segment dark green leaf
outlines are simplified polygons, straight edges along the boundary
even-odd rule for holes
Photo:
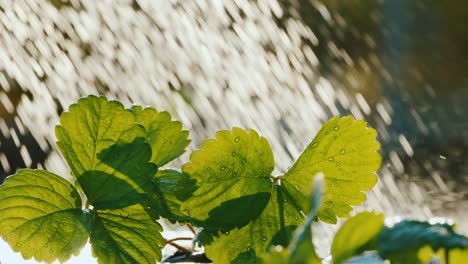
[[[89,236],[90,215],[81,210],[82,204],[81,198],[73,186],[64,179],[54,174],[40,170],[19,170],[16,175],[8,177],[0,188],[0,234],[10,245],[14,251],[19,251],[26,260],[33,257],[38,261],[43,261],[50,263],[56,260],[63,262],[69,259],[72,254],[77,254],[85,244]]]
[[[394,263],[410,263],[407,261],[412,261],[412,263],[421,263],[421,256],[419,251],[426,246],[430,246],[435,253],[441,249],[450,250],[456,249],[465,251],[468,250],[468,238],[455,232],[452,226],[445,224],[432,224],[425,222],[405,220],[392,227],[384,228],[378,237],[377,243],[379,254],[384,258],[390,259]]]
[[[155,210],[157,214],[173,222],[184,222],[190,220],[190,218],[180,212],[181,203],[191,196],[196,187],[193,179],[192,181],[186,174],[173,170],[160,170],[154,178],[154,191],[150,195],[150,207]]]

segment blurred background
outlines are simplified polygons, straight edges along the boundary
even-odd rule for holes
[[[450,217],[457,223],[459,231],[468,235],[468,174],[468,42],[468,12],[465,1],[413,0],[199,0],[195,1],[171,0],[2,0],[0,4],[0,181],[20,168],[45,168],[60,175],[69,175],[69,171],[55,144],[54,128],[61,112],[84,95],[97,94],[120,100],[126,105],[141,104],[168,111],[191,132],[192,145],[184,156],[172,165],[176,167],[187,161],[191,151],[198,148],[203,140],[214,135],[216,131],[236,126],[255,129],[270,141],[275,155],[277,175],[284,172],[312,139],[322,124],[335,115],[350,115],[367,121],[378,130],[384,159],[377,186],[370,192],[368,202],[361,207],[384,211],[387,215],[425,219],[437,216]],[[325,237],[334,231],[327,227],[318,227]]]

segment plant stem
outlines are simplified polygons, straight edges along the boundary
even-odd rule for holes
[[[166,244],[168,244],[176,248],[180,251],[186,253],[192,253],[196,251],[190,248],[186,248],[179,245],[173,242],[166,241]]]
[[[445,248],[445,264],[449,264],[449,249],[447,248]]]
[[[169,239],[171,240],[166,240],[165,243],[168,244],[175,241],[184,240],[191,240],[194,238],[188,237],[176,237],[178,238]]]
[[[188,224],[186,225],[195,236],[197,236],[197,233],[194,228],[190,223],[186,223]]]

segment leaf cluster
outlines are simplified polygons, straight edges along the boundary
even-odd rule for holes
[[[272,150],[267,140],[255,131],[235,128],[229,131],[219,131],[213,139],[206,140],[199,150],[193,152],[188,163],[184,164],[180,170],[165,168],[168,163],[181,155],[189,144],[188,131],[183,130],[181,123],[173,121],[168,113],[138,106],[127,109],[118,101],[109,101],[103,97],[89,96],[81,99],[60,116],[60,123],[56,128],[57,144],[71,171],[70,180],[44,170],[21,170],[8,178],[0,188],[0,236],[26,259],[34,258],[49,263],[58,259],[61,263],[78,253],[89,238],[93,253],[100,263],[154,263],[161,260],[161,249],[165,244],[158,219],[162,217],[174,223],[189,224],[202,228],[195,241],[204,246],[206,255],[215,263],[321,263],[320,257],[315,253],[310,225],[317,220],[333,224],[341,217],[349,217],[353,206],[361,204],[366,198],[364,192],[370,190],[377,182],[376,172],[381,162],[375,130],[368,128],[365,122],[351,117],[333,118],[326,123],[288,171],[282,175],[272,176],[275,164]],[[437,236],[439,243],[431,242],[437,232],[426,232],[429,227],[412,225],[394,230],[383,227],[383,216],[366,212],[351,218],[338,233],[332,248],[333,262],[340,263],[367,250],[377,250],[382,257],[390,259],[413,246],[410,253],[432,251],[438,254],[441,249],[465,249],[466,238],[456,235],[450,227],[436,226],[451,237]],[[406,235],[413,238],[418,234],[420,239],[400,248],[391,246],[385,241],[397,241]],[[313,193],[308,195],[312,182],[316,182]]]

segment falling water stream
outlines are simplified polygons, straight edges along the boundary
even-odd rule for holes
[[[61,112],[83,95],[98,94],[122,101],[125,105],[142,104],[168,111],[191,132],[192,143],[188,152],[172,165],[176,167],[188,161],[189,153],[198,148],[203,140],[214,136],[216,131],[234,127],[253,128],[270,140],[275,157],[276,174],[284,173],[326,120],[335,115],[350,115],[366,120],[378,130],[384,159],[377,186],[368,195],[368,201],[357,210],[373,209],[385,212],[388,217],[396,216],[426,219],[436,216],[451,217],[463,234],[468,232],[468,183],[468,125],[466,104],[468,100],[468,35],[459,34],[459,19],[466,16],[455,4],[396,1],[270,0],[203,0],[198,1],[154,0],[85,1],[37,0],[3,0],[0,4],[0,171],[1,179],[24,167],[45,168],[60,175],[69,176],[69,171],[55,144],[54,128]],[[334,229],[322,225],[317,231],[323,245],[327,245]]]

